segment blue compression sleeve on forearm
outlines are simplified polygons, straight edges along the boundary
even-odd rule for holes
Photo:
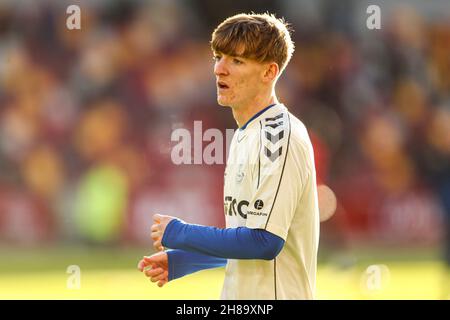
[[[189,224],[185,223],[178,219],[173,219],[166,227],[162,241],[163,246],[174,249],[180,249],[213,256],[230,259],[259,259],[270,260],[274,259],[281,250],[284,244],[283,239],[265,230],[259,229],[252,229],[244,227],[220,229],[215,227],[204,226]]]
[[[166,252],[168,256],[168,265],[169,273],[168,277],[170,281],[201,270],[220,267],[224,267],[227,261],[226,259],[182,250],[175,249],[173,250],[167,250]]]

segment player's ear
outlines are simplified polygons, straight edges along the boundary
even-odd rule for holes
[[[273,62],[269,63],[268,62],[265,66],[264,77],[263,75],[264,82],[271,82],[276,79],[279,73],[279,67],[277,63]]]

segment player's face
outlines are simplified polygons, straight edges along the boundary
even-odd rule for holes
[[[215,51],[214,56],[215,63],[214,70],[216,78],[218,104],[224,106],[238,107],[247,105],[257,97],[261,90],[263,84],[262,79],[264,72],[264,65],[253,60],[244,58],[237,56],[232,56],[216,52]]]

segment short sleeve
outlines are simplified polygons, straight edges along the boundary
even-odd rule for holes
[[[303,148],[291,135],[291,128],[288,114],[284,113],[277,117],[263,119],[260,124],[261,129],[260,134],[261,141],[257,166],[255,170],[255,190],[248,205],[246,227],[266,230],[286,240],[288,232],[306,181],[309,174],[309,167],[306,162]]]

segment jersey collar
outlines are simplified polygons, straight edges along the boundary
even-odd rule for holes
[[[240,128],[238,129],[241,131],[245,130],[245,129],[249,124],[251,122],[265,112],[276,105],[276,103],[275,103],[266,107],[258,112],[254,115]]]

